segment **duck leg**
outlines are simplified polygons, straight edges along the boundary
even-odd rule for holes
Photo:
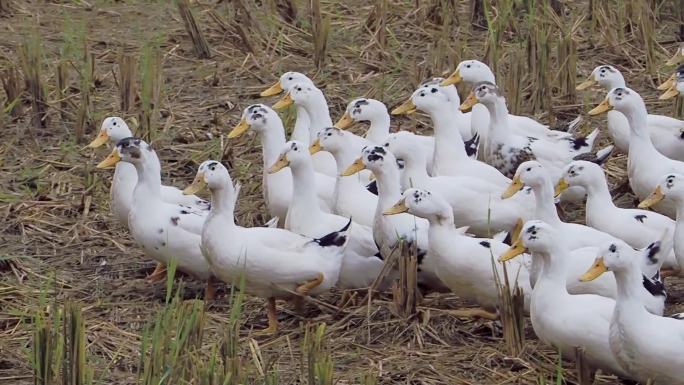
[[[309,292],[313,289],[320,285],[323,281],[325,277],[324,277],[323,273],[319,273],[317,277],[311,280],[310,280],[296,288],[296,292],[301,295],[304,296],[308,295]]]
[[[152,283],[158,282],[166,278],[166,267],[163,263],[159,262],[156,266],[154,271],[147,277],[147,280]]]
[[[262,335],[269,334],[273,334],[277,332],[278,328],[278,323],[276,309],[276,299],[273,297],[269,297],[266,304],[267,309],[268,321],[269,325],[267,328],[255,333]]]
[[[464,318],[481,318],[491,320],[496,320],[499,318],[496,313],[490,312],[480,308],[473,308],[471,309],[465,309],[449,310],[448,313],[454,316]]]
[[[205,301],[213,301],[215,297],[216,289],[216,281],[214,277],[210,276],[207,281],[207,284],[205,289],[205,293],[204,297]]]

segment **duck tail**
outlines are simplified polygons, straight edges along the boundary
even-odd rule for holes
[[[350,217],[348,221],[344,227],[337,231],[335,231],[315,240],[314,238],[313,242],[317,243],[321,247],[344,247],[349,239],[352,221]]]
[[[572,160],[582,160],[592,162],[597,164],[603,166],[610,157],[614,149],[613,144],[608,146],[593,153],[589,152],[576,155]]]
[[[564,131],[566,131],[571,134],[575,134],[580,127],[581,127],[582,120],[582,116],[580,115],[579,114],[576,118],[569,122],[567,124]]]
[[[598,128],[595,128],[590,134],[586,136],[586,141],[589,148],[593,148],[593,145],[596,140],[597,139],[600,132]]]

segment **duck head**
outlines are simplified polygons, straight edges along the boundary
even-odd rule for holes
[[[132,137],[132,132],[124,120],[119,117],[108,117],[103,120],[99,133],[96,138],[88,144],[88,148],[97,148],[107,143],[111,143],[116,144],[122,139],[129,137]]]

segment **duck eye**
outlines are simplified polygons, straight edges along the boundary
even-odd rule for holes
[[[117,124],[115,120],[114,122],[113,120],[112,125],[116,126]]]
[[[425,95],[424,91],[423,93],[422,91],[419,95],[422,97],[426,96]]]
[[[530,168],[529,166],[526,170],[527,172],[528,170],[528,172],[532,170],[531,166]]]
[[[297,87],[297,91],[302,91],[302,88],[301,87]]]
[[[389,141],[388,143],[387,141],[384,145],[385,147],[389,147],[390,145]]]
[[[327,134],[328,137],[332,135],[329,131]]]
[[[288,77],[288,80],[293,80],[293,77]]]
[[[467,68],[471,68],[471,64],[467,64],[466,67]]]
[[[432,93],[436,93],[437,91],[437,89],[436,88],[432,88],[431,91]]]

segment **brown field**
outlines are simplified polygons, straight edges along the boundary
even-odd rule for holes
[[[561,17],[533,1],[485,0],[485,16],[471,24],[471,1],[439,0],[321,1],[321,18],[312,16],[311,1],[262,0],[196,1],[190,5],[212,57],[200,60],[174,1],[162,0],[0,0],[0,76],[5,90],[0,97],[0,385],[33,383],[35,355],[52,353],[51,379],[61,383],[61,376],[101,384],[254,384],[544,384],[577,381],[573,363],[558,364],[557,352],[537,340],[527,319],[524,350],[512,356],[490,322],[452,317],[447,311],[467,305],[453,295],[430,295],[422,300],[417,314],[407,318],[397,316],[389,292],[365,303],[339,308],[340,292],[309,300],[305,315],[298,314],[287,304],[279,305],[282,331],[273,337],[256,336],[251,332],[267,325],[262,299],[246,297],[241,311],[231,304],[230,288],[224,287],[215,301],[201,309],[202,283],[177,276],[173,291],[182,286],[180,299],[168,301],[169,287],[144,281],[154,266],[108,213],[111,172],[94,169],[108,151],[84,149],[105,116],[118,115],[142,123],[137,132],[151,139],[162,162],[164,182],[182,187],[190,183],[201,161],[220,158],[243,186],[237,214],[240,225],[259,225],[270,219],[264,207],[261,188],[261,154],[258,138],[251,134],[229,142],[224,133],[239,121],[241,111],[286,70],[306,72],[326,93],[334,121],[354,96],[376,97],[392,107],[403,101],[424,78],[449,74],[461,60],[476,58],[495,66],[499,83],[506,91],[512,112],[531,115],[547,123],[571,119],[602,99],[604,91],[576,92],[574,88],[597,64],[613,64],[623,71],[629,86],[642,94],[651,112],[681,116],[681,105],[658,101],[656,88],[673,70],[663,65],[681,39],[684,4],[681,0],[562,1]],[[133,59],[134,81],[130,110],[122,111],[120,62]],[[67,349],[65,370],[60,374],[62,345],[58,335],[72,326],[84,335],[82,350]],[[668,312],[684,311],[684,280],[671,278]],[[395,118],[392,128],[430,132],[429,119],[420,116]],[[625,179],[625,155],[615,155],[606,167],[613,188]],[[82,323],[55,324],[66,302],[68,313],[82,314]],[[605,118],[587,119],[583,132],[605,125]],[[564,207],[570,219],[582,220],[584,211],[578,207]],[[46,333],[53,336],[54,350],[35,344]],[[634,196],[622,193],[617,200],[623,207],[634,207]],[[283,114],[286,127],[292,128],[294,110]],[[618,383],[614,377],[599,376],[598,384]],[[188,326],[183,344],[174,332]],[[312,330],[325,323],[324,334],[316,338]],[[156,321],[165,327],[152,333]]]

